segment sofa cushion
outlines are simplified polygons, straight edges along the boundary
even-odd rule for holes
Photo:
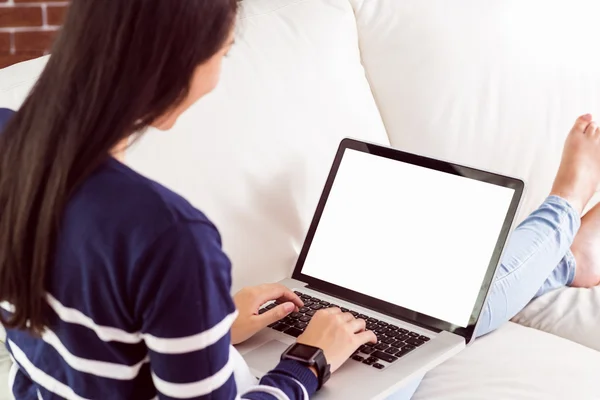
[[[0,344],[0,400],[7,400],[12,399],[8,385],[9,377],[8,379],[9,372],[11,365],[11,361],[9,357],[8,353],[5,348],[4,344]]]
[[[225,248],[234,263],[234,287],[284,278],[293,268],[340,140],[348,136],[386,144],[388,140],[361,63],[354,14],[348,0],[246,0],[238,29],[240,33],[237,43],[225,63],[220,86],[188,111],[170,133],[149,132],[128,154],[127,161],[131,166],[180,193],[208,215],[222,232]]]
[[[600,121],[600,53],[592,50],[597,47],[597,13],[600,9],[600,3],[592,0],[579,0],[571,2],[526,1],[512,0],[491,3],[474,0],[461,0],[450,2],[443,0],[350,0],[356,9],[362,58],[370,83],[393,145],[402,149],[450,160],[523,178],[529,186],[519,219],[523,218],[541,203],[548,193],[558,165],[564,139],[577,116],[587,112],[595,113]]]
[[[521,324],[548,332],[600,351],[600,303],[600,286],[593,289],[564,288],[547,294],[533,301],[517,316],[512,320]]]
[[[476,340],[472,346],[430,372],[425,378],[415,395],[413,400],[472,400],[490,399],[533,400],[562,400],[567,399],[590,400],[600,398],[600,385],[598,385],[598,372],[600,368],[600,353],[580,345],[549,334],[512,323],[508,323],[497,331],[485,337]]]

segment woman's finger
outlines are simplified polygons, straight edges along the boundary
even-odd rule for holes
[[[355,320],[355,317],[350,313],[347,312],[342,314],[343,321],[348,322]]]
[[[262,303],[272,300],[277,300],[280,304],[288,301],[294,303],[298,307],[302,307],[304,304],[300,298],[292,291],[286,287],[280,284],[266,284],[258,286],[260,299]]]
[[[366,322],[364,320],[360,319],[352,319],[354,320],[348,322],[348,326],[351,332],[356,333],[364,331],[366,326]]]

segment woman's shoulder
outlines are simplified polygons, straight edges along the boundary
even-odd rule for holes
[[[117,231],[123,234],[135,234],[142,231],[149,238],[156,236],[170,227],[179,223],[194,222],[201,222],[213,226],[206,216],[181,196],[156,182],[138,173],[115,159],[110,159],[99,168],[82,184],[69,201],[65,214],[65,221],[67,226],[72,222],[77,225],[98,226],[104,227],[104,232]]]

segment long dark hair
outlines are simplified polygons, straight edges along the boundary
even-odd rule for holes
[[[45,274],[54,259],[54,249],[64,207],[76,187],[95,169],[109,157],[112,149],[130,135],[140,132],[186,97],[196,67],[211,58],[225,45],[235,22],[238,0],[73,0],[46,67],[23,105],[0,134],[0,300],[14,305],[14,311],[10,317],[0,316],[0,322],[8,328],[27,330],[35,334],[43,333],[44,328]]]

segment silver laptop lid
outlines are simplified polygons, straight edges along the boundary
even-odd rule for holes
[[[307,282],[310,287],[388,315],[432,329],[450,331],[471,340],[523,192],[523,181],[354,140],[345,139],[340,146],[292,277]]]

